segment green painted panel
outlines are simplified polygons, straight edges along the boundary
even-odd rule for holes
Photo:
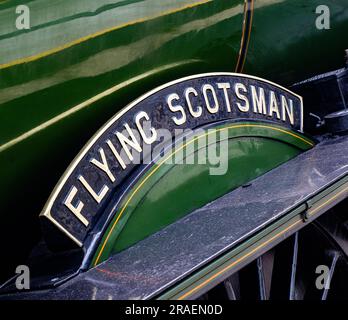
[[[205,2],[182,0],[161,1],[107,0],[90,1],[86,0],[39,0],[25,1],[10,0],[0,3],[0,122],[0,211],[3,225],[7,231],[0,234],[0,246],[4,260],[9,261],[4,267],[10,276],[16,265],[23,264],[33,246],[41,236],[38,216],[56,183],[74,157],[89,139],[107,120],[133,100],[150,90],[169,81],[191,74],[218,70],[232,70],[235,58],[238,53],[243,17],[243,0]],[[29,4],[33,29],[15,31],[16,5]],[[217,60],[211,50],[222,53]],[[11,246],[6,245],[10,238]]]
[[[248,52],[243,72],[261,76],[284,85],[288,85],[315,75],[343,67],[344,63],[344,50],[348,48],[348,44],[344,35],[348,30],[348,8],[346,0],[288,0],[256,0]],[[316,20],[321,15],[316,13],[317,6],[326,5],[330,11],[330,29],[317,29]]]
[[[168,0],[8,0],[0,2],[0,209],[2,216],[2,224],[8,232],[3,232],[0,236],[1,250],[11,273],[15,266],[24,262],[32,247],[40,237],[38,216],[55,184],[70,162],[93,133],[112,116],[131,101],[156,86],[181,77],[197,73],[216,71],[234,71],[238,57],[242,35],[244,0],[214,0],[210,1]],[[287,85],[320,72],[341,67],[347,43],[342,35],[348,30],[348,15],[347,0],[256,0],[253,23],[244,72],[260,76]],[[315,10],[318,5],[328,5],[331,10],[331,30],[317,30],[315,26]],[[31,30],[16,30],[16,6],[27,4],[30,9]],[[6,245],[11,237],[11,246]]]

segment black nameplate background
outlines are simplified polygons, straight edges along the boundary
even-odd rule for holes
[[[131,104],[127,112],[117,119],[104,131],[99,136],[93,145],[82,151],[82,157],[75,159],[71,167],[71,174],[66,173],[61,182],[56,189],[56,193],[52,195],[42,214],[45,217],[59,225],[62,231],[81,244],[90,230],[92,229],[106,205],[110,202],[110,197],[124,182],[126,178],[134,168],[135,164],[128,164],[126,169],[122,169],[105,141],[111,140],[115,148],[120,152],[122,148],[114,133],[124,131],[124,124],[128,123],[132,129],[137,129],[133,118],[141,111],[145,111],[149,116],[152,128],[159,129],[164,128],[173,133],[175,129],[197,128],[210,123],[227,120],[235,120],[239,119],[248,120],[270,121],[293,130],[302,131],[302,101],[300,97],[285,89],[264,80],[237,74],[207,74],[182,79],[168,85],[156,89],[149,95],[135,104]],[[275,91],[279,108],[281,109],[280,95],[293,101],[294,121],[293,125],[288,120],[277,119],[276,115],[270,116],[253,112],[253,108],[250,85],[255,86],[257,90],[262,87],[265,92],[266,105],[269,105],[269,91]],[[78,192],[74,198],[73,204],[76,205],[78,201],[82,201],[84,205],[82,212],[90,224],[86,228],[67,207],[64,202],[73,185],[77,188]],[[219,104],[219,111],[214,114],[209,113],[206,107],[201,89],[207,83],[214,87]],[[181,117],[179,112],[173,113],[169,108],[167,102],[167,96],[174,93],[178,94],[180,100],[172,102],[176,105],[179,104],[185,109],[187,118],[185,123],[179,126],[173,121],[173,116]],[[99,148],[104,150],[110,169],[116,179],[113,184],[106,174],[90,163],[91,158],[100,159]],[[250,105],[250,112],[242,112],[236,107],[236,102],[245,103],[236,97],[234,87],[236,83],[243,83],[248,90],[247,94],[241,91],[248,98]],[[95,191],[100,191],[103,185],[107,185],[109,189],[108,193],[99,204],[95,201],[78,180],[80,174],[84,177]],[[192,87],[198,92],[198,96],[191,95],[192,107],[202,106],[202,115],[195,119],[189,112],[184,93],[187,87]],[[227,111],[224,90],[217,88],[217,83],[229,83],[232,89],[228,89],[231,112]],[[153,148],[160,142],[156,141],[152,144]]]

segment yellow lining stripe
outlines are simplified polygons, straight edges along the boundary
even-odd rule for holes
[[[243,23],[242,36],[240,46],[238,57],[237,63],[235,68],[235,72],[238,72],[241,56],[244,40],[245,35],[246,23],[246,13],[247,1],[249,0],[245,0],[244,5],[244,14]]]
[[[244,67],[248,51],[249,44],[250,40],[251,33],[253,21],[254,9],[254,0],[252,0],[251,5],[251,9],[250,7],[251,13],[250,22],[248,35],[247,42],[245,50],[245,53],[243,59],[242,65],[240,71],[241,72],[243,72]]]
[[[164,71],[180,66],[200,61],[196,59],[192,59],[181,62],[165,65],[143,73],[120,83],[76,105],[63,112],[41,124],[18,136],[13,138],[12,140],[6,142],[2,145],[0,145],[0,153],[7,149],[18,143],[19,143],[37,133],[57,123],[67,117],[79,111],[92,105],[96,102],[136,82],[160,72]]]
[[[348,187],[346,187],[334,196],[331,198],[330,198],[322,204],[319,206],[315,208],[311,211],[308,212],[309,216],[311,216],[315,214],[317,212],[323,207],[335,200],[337,198],[344,193],[348,191]]]
[[[299,223],[303,220],[299,220],[288,227],[279,233],[275,235],[267,241],[262,244],[251,251],[247,254],[241,257],[212,276],[203,282],[199,285],[178,298],[178,300],[182,300],[184,299],[191,294],[220,275],[246,258],[254,253],[258,250],[263,247],[276,238],[287,232],[290,229]],[[348,187],[346,187],[346,188],[342,190],[337,194],[332,197],[318,207],[315,208],[310,214],[311,217],[313,215],[324,206],[332,202],[343,193],[347,191],[348,191]]]
[[[237,63],[235,68],[235,72],[242,72],[243,70],[246,59],[247,54],[249,45],[251,32],[252,28],[253,19],[254,11],[254,0],[251,0],[251,4],[250,8],[248,6],[248,0],[245,0],[244,7],[244,13],[243,26],[242,35],[239,53]],[[245,47],[245,51],[242,58],[242,52],[244,47],[246,30],[248,27],[248,35],[247,42]],[[250,22],[247,26],[246,22],[248,11],[250,9],[251,13],[250,20]],[[241,59],[243,59],[242,61],[241,63]]]
[[[246,258],[250,256],[256,252],[263,247],[264,247],[269,243],[280,236],[285,233],[296,225],[304,221],[298,220],[279,233],[275,235],[268,240],[257,247],[245,255],[241,257],[224,268],[194,288],[184,294],[178,298],[178,300],[182,300],[184,299],[202,287],[203,287],[217,277],[222,274],[226,271],[234,266],[239,263]]]
[[[65,44],[32,56],[15,60],[4,64],[0,64],[0,69],[4,69],[16,65],[31,62],[59,52],[76,45],[86,41],[92,39],[110,32],[130,26],[141,23],[175,13],[207,3],[213,0],[202,0],[202,1],[194,3],[189,4],[175,9],[165,11],[160,14],[155,15],[146,17],[129,22],[106,29],[97,32],[75,40]]]
[[[195,142],[198,139],[204,136],[207,136],[211,134],[225,130],[238,128],[245,127],[250,127],[265,128],[281,132],[292,136],[306,143],[311,146],[315,145],[311,142],[293,133],[279,128],[263,125],[243,124],[245,125],[234,125],[227,127],[218,129],[213,132],[209,132],[201,135],[184,144],[173,153],[171,154],[165,159],[149,173],[146,177],[132,193],[123,207],[120,212],[107,235],[106,239],[105,239],[97,257],[94,263],[94,267],[97,265],[107,243],[116,225],[126,209],[129,203],[138,191],[151,176],[171,157],[184,148],[188,145]]]

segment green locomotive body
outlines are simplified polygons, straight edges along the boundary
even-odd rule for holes
[[[267,79],[288,88],[295,83],[318,74],[340,68],[343,63],[344,51],[348,46],[343,36],[348,30],[348,9],[346,0],[327,1],[315,0],[76,0],[34,0],[26,1],[8,0],[0,2],[0,162],[1,227],[0,245],[5,264],[1,266],[0,280],[5,280],[29,255],[42,236],[38,217],[63,173],[90,138],[108,120],[137,98],[151,90],[171,81],[196,74],[227,72],[243,73]],[[94,266],[208,203],[262,175],[314,146],[314,141],[298,132],[300,139],[310,141],[305,147],[302,141],[289,140],[284,133],[268,129],[240,130],[230,146],[232,156],[229,160],[234,171],[220,178],[210,179],[205,166],[162,168],[143,194],[133,200],[130,210],[120,222],[122,228],[114,230],[112,221],[103,229],[105,233],[96,247],[90,266]],[[330,8],[330,30],[318,29],[316,7],[327,4]],[[166,208],[168,214],[160,214],[162,208]],[[286,118],[285,108],[279,118]]]

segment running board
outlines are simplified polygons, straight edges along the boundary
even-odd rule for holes
[[[17,294],[1,297],[8,299],[146,299],[154,298],[161,299],[195,299],[286,238],[312,221],[348,196],[348,137],[325,138],[317,146],[234,191],[195,211],[171,225],[143,240],[132,247],[115,255],[105,262],[86,272],[80,274],[59,287],[49,290]]]

